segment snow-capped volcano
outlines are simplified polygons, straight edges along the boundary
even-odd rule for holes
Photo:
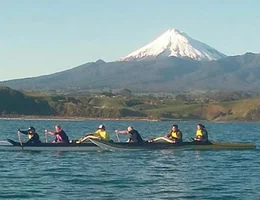
[[[216,60],[227,56],[206,44],[191,38],[186,33],[182,32],[177,29],[169,29],[155,40],[143,47],[124,57],[119,60],[123,61],[138,60],[151,59],[167,57],[173,56],[178,57],[188,57],[195,60]]]

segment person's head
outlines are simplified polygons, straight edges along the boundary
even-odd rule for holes
[[[172,131],[177,131],[178,129],[178,125],[174,124],[172,127]]]
[[[105,130],[105,126],[103,125],[99,125],[98,129],[103,130]]]
[[[198,130],[201,130],[205,128],[205,126],[201,124],[198,124],[197,127]]]
[[[35,132],[35,128],[33,127],[29,127],[28,130],[29,135],[30,134],[34,134]]]
[[[128,132],[129,132],[133,130],[133,128],[134,127],[130,126],[127,128]]]
[[[61,125],[57,124],[55,127],[55,131],[57,132],[61,131]]]

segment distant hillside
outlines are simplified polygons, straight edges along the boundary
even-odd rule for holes
[[[77,118],[75,117],[92,118],[121,119],[126,119],[177,120],[199,120],[222,121],[238,120],[245,121],[260,121],[260,98],[245,99],[251,95],[243,92],[227,93],[218,93],[207,96],[191,96],[179,95],[174,98],[169,97],[138,96],[126,97],[126,96],[106,94],[96,95],[80,96],[76,97],[60,95],[47,95],[28,93],[30,96],[18,91],[5,87],[0,89],[0,117],[6,117],[29,116],[39,117],[68,117]]]
[[[55,111],[51,108],[46,100],[41,98],[32,97],[28,96],[23,93],[19,91],[13,90],[7,87],[0,87],[0,115],[10,114],[19,115],[50,115],[55,114]]]
[[[85,64],[66,71],[39,77],[22,79],[6,81],[1,83],[16,89],[26,89],[44,91],[58,90],[65,91],[88,91],[95,90],[128,88],[135,92],[172,92],[190,90],[252,90],[259,91],[260,77],[260,54],[247,53],[241,56],[233,56],[214,61],[197,61],[172,57],[164,59],[140,61],[114,62],[107,63],[99,61]]]

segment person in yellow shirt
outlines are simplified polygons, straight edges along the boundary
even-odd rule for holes
[[[173,125],[172,128],[166,136],[167,138],[171,140],[175,143],[181,143],[182,141],[182,132],[178,129],[178,125]]]
[[[110,136],[108,132],[106,130],[104,125],[100,125],[98,128],[98,129],[93,135],[97,137],[102,140],[110,140]]]
[[[174,124],[176,125],[173,125],[171,129],[166,136],[162,137],[154,138],[155,139],[151,139],[147,142],[166,141],[164,142],[174,143],[181,143],[182,141],[182,132],[178,129],[178,125]]]
[[[95,133],[91,134],[88,134],[81,138],[76,141],[76,143],[81,143],[89,139],[97,139],[109,141],[110,140],[110,136],[108,132],[106,130],[104,125],[100,125],[98,128],[98,129]]]
[[[208,140],[208,133],[204,125],[200,124],[199,125],[198,123],[197,128],[195,135],[194,141],[197,142],[207,142]]]

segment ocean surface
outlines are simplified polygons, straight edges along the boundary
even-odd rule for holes
[[[229,150],[213,151],[180,151],[166,150],[127,152],[120,151],[116,152],[33,152],[20,151],[16,152],[0,151],[0,199],[49,199],[53,200],[113,199],[169,199],[236,200],[260,200],[260,123],[205,123],[211,140],[237,142],[254,142],[257,146],[256,150],[233,151]],[[135,121],[76,121],[30,120],[0,120],[0,141],[8,138],[17,140],[17,128],[26,129],[30,126],[34,126],[44,142],[44,129],[53,130],[55,124],[61,124],[71,139],[75,139],[87,133],[95,131],[99,124],[104,124],[114,140],[116,140],[114,129],[123,129],[130,125],[134,126],[145,139],[166,134],[173,123],[177,123],[183,132],[185,141],[194,135],[197,122],[157,122]],[[127,136],[120,135],[121,141],[127,140]],[[27,141],[24,135],[22,140]],[[49,135],[49,141],[53,140]]]

